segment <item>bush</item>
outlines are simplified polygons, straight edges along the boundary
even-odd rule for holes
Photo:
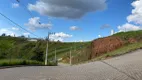
[[[23,60],[21,64],[21,65],[25,65],[28,64],[26,60]]]
[[[13,66],[16,65],[14,66],[21,65],[43,65],[43,63],[41,62],[28,60],[22,60],[15,59],[11,60],[0,60],[0,66]]]
[[[54,60],[55,61],[48,61],[48,64],[46,65],[51,66],[57,66],[58,64],[58,62]]]

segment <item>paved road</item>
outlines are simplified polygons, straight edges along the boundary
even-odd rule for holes
[[[91,62],[86,64],[77,65],[73,66],[66,66],[48,67],[22,67],[5,69],[1,69],[0,72],[0,80],[142,80],[142,50],[138,50],[134,52],[121,56],[106,60],[102,61]]]

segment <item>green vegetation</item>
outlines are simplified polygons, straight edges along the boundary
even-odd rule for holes
[[[76,64],[79,63],[90,60],[91,58],[91,45],[90,47],[91,43],[89,42],[82,48],[83,47],[78,47],[78,49],[76,50],[72,49],[72,64]],[[70,56],[69,52],[67,53],[63,56],[63,62],[65,63],[69,63]]]
[[[138,42],[140,43],[135,43],[126,45],[118,49],[111,52],[109,52],[99,57],[98,57],[95,59],[93,60],[98,60],[105,59],[111,57],[113,57],[121,55],[128,53],[132,51],[134,51],[138,49],[141,49],[142,47],[142,42]]]
[[[141,40],[142,38],[142,30],[138,30],[140,31],[135,31],[123,32],[122,32],[112,35],[115,36],[119,37],[123,40],[128,40],[129,38],[133,38],[137,40]]]
[[[0,66],[8,66],[21,65],[43,65],[43,63],[41,62],[35,61],[31,60],[33,61],[29,60],[22,60],[18,59],[20,60],[16,59],[7,60],[9,59],[2,59],[4,60],[0,60]]]
[[[46,43],[48,43],[44,40],[39,40],[36,42],[28,41],[28,39],[23,37],[16,37],[4,36],[0,36],[0,62],[6,61],[4,63],[5,65],[7,61],[7,65],[12,65],[10,64],[9,63],[9,61],[14,61],[12,62],[16,64],[15,65],[20,65],[21,63],[21,66],[23,61],[20,60],[34,61],[33,62],[35,61],[43,63],[45,58],[46,48]],[[69,53],[71,49],[72,46],[72,50],[76,50],[76,52],[79,50],[83,49],[85,47],[89,45],[87,44],[91,42],[67,42],[69,43],[65,42],[66,43],[58,42],[49,42],[48,59],[49,59],[48,61],[48,65],[53,66],[51,65],[56,65],[55,62],[54,56],[55,54],[55,50],[56,48],[57,59],[58,59],[62,58],[65,54],[69,54]],[[72,56],[76,54],[77,53],[72,53]],[[15,64],[11,64],[13,65]]]
[[[134,51],[138,49],[141,49],[142,47],[142,30],[138,30],[140,31],[136,31],[122,32],[112,35],[115,36],[116,36],[122,39],[126,44],[120,48],[113,51],[107,53],[101,56],[94,59],[95,60],[99,60],[111,57],[122,55],[128,53],[132,51]],[[128,40],[131,39],[133,39],[137,42],[130,43]]]
[[[45,56],[46,50],[46,43],[48,43],[44,40],[39,40],[36,42],[30,41],[29,42],[27,38],[21,37],[20,37],[1,36],[0,37],[0,66],[17,65],[43,65],[44,63]],[[65,63],[69,63],[70,55],[70,50],[72,53],[72,64],[77,64],[83,62],[90,61],[92,52],[91,51],[91,42],[49,42],[48,59],[48,65],[53,66],[53,65],[57,65],[54,57],[55,55],[55,51],[56,49],[57,59],[62,59],[61,61]],[[115,56],[121,55],[132,51],[137,49],[142,48],[142,31],[131,31],[129,32],[122,32],[112,35],[121,38],[125,43],[125,45],[120,48],[110,52],[105,53],[102,55],[91,60],[99,60],[104,59]],[[137,41],[136,42],[130,43],[128,40],[131,38]]]
[[[125,42],[125,45],[113,51],[109,52],[106,53],[93,59],[86,61],[80,63],[82,63],[94,61],[108,59],[106,58],[111,58],[117,56],[123,55],[136,50],[141,49],[142,49],[142,30],[138,30],[140,31],[136,31],[122,32],[112,35],[120,38]],[[127,40],[132,39],[136,40],[136,42],[131,43]]]

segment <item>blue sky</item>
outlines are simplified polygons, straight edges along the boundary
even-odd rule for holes
[[[135,1],[133,0],[103,0],[101,1],[105,1],[105,7],[103,10],[100,6],[100,11],[99,9],[95,11],[94,12],[90,10],[90,12],[86,10],[85,14],[78,18],[78,17],[75,19],[71,17],[65,16],[61,13],[60,17],[50,14],[48,16],[48,11],[46,15],[39,12],[32,8],[32,10],[29,10],[29,5],[27,4],[31,4],[34,5],[38,2],[35,1],[39,1],[40,2],[40,0],[18,0],[21,2],[19,3],[15,0],[0,0],[0,13],[2,13],[20,25],[24,28],[43,38],[47,36],[48,33],[49,32],[47,31],[59,33],[55,35],[62,35],[66,36],[64,37],[59,38],[54,35],[52,36],[53,40],[54,38],[58,38],[59,40],[68,41],[78,41],[83,40],[87,41],[92,40],[98,38],[98,35],[101,35],[102,37],[109,36],[112,29],[116,32],[121,31],[119,30],[123,28],[119,28],[118,30],[118,26],[123,27],[128,22],[133,24],[127,24],[129,25],[133,27],[139,27],[138,25],[136,26],[132,26],[135,23],[132,21],[128,21],[127,17],[133,13],[131,13],[133,8],[134,7],[130,4]],[[32,37],[36,37],[19,28],[15,25],[4,18],[5,17],[0,16],[0,34],[3,32],[10,34],[12,33],[18,35],[29,35]],[[29,29],[29,26],[31,27],[28,23],[30,18],[32,18],[33,15],[33,17],[37,17],[40,19],[40,23],[44,25],[43,26],[34,28],[34,30]],[[46,26],[47,25],[49,28],[49,26],[53,27],[49,30]],[[70,29],[73,25],[75,29],[72,30]],[[107,27],[101,28],[104,25],[108,25]],[[28,12],[28,10],[32,15],[31,17]],[[68,14],[72,13],[72,12],[67,12],[67,14]],[[73,16],[74,15],[77,15],[75,14],[73,12]],[[51,25],[48,26],[48,24],[53,24]],[[46,1],[42,0],[41,1],[46,2]],[[26,6],[25,8],[23,5],[23,4]],[[47,2],[51,0],[47,0]],[[24,24],[28,24],[29,25],[26,25]],[[56,0],[52,0],[54,1]],[[65,0],[61,0],[63,1]]]

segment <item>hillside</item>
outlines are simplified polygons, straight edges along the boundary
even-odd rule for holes
[[[13,37],[4,36],[3,38],[1,35],[0,40],[0,60],[7,59],[19,59],[30,60],[34,60],[44,62],[46,47],[46,43],[48,43],[44,40],[39,40],[36,42],[28,41],[28,39],[27,38]],[[67,55],[69,55],[71,49],[72,53],[72,56],[79,56],[75,54],[79,53],[78,52],[90,45],[90,42],[70,42],[66,43],[58,42],[49,42],[49,46],[48,57],[49,61],[54,60],[55,50],[56,48],[57,59],[64,58],[62,57],[67,58],[66,54]]]
[[[102,59],[119,55],[124,54],[131,51],[141,48],[142,48],[142,32],[141,30],[139,31],[121,32],[107,37],[101,38],[94,40],[91,42],[49,42],[49,46],[48,57],[49,61],[51,61],[55,60],[54,55],[55,57],[55,49],[56,51],[58,61],[60,58],[60,61],[65,63],[69,63],[70,57],[70,51],[72,54],[72,64],[75,64],[91,60],[95,60]],[[32,60],[43,62],[44,62],[46,50],[46,43],[48,43],[44,40],[39,40],[36,42],[30,41],[29,42],[27,38],[13,37],[7,37],[9,36],[2,37],[1,35],[0,40],[0,60],[8,59],[7,60],[13,59]]]
[[[111,55],[115,56],[117,55],[126,53],[132,51],[136,49],[138,49],[142,47],[141,42],[142,44],[142,30],[138,30],[140,31],[136,31],[122,32],[118,33],[108,37],[98,39],[93,41],[91,45],[92,46],[92,50],[91,57],[93,59],[101,56],[110,57]]]

